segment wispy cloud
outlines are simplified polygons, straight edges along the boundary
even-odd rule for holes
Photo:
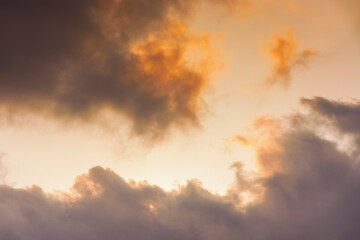
[[[284,35],[274,35],[272,41],[272,46],[269,52],[272,62],[272,66],[269,75],[266,80],[267,85],[271,85],[280,84],[287,88],[290,84],[292,79],[292,74],[295,67],[299,66],[306,67],[312,57],[318,55],[317,51],[311,48],[307,48],[303,50],[298,50],[298,43],[294,35],[294,30],[290,28]]]

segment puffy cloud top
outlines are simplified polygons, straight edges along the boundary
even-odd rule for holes
[[[266,139],[256,147],[258,163],[265,166],[271,161],[277,161],[281,167],[252,181],[245,178],[239,164],[233,165],[237,170],[236,179],[228,194],[223,196],[210,193],[196,181],[192,181],[176,190],[168,192],[156,186],[143,182],[126,181],[111,170],[98,167],[91,168],[88,173],[77,177],[71,194],[64,194],[61,198],[46,193],[36,186],[25,189],[15,189],[6,185],[0,186],[0,238],[5,240],[12,239],[95,239],[193,239],[213,240],[218,239],[293,240],[312,239],[316,240],[339,239],[356,239],[359,234],[360,209],[357,202],[360,197],[360,170],[357,156],[348,154],[338,149],[336,143],[327,140],[316,132],[318,122],[312,120],[314,114],[304,115],[299,113],[287,118],[286,127],[278,127],[276,131],[267,131]],[[325,99],[316,98],[302,101],[306,104],[326,103],[320,112],[327,111],[329,117],[339,114],[338,109],[347,109],[339,112],[351,122],[359,118],[358,105],[332,101]],[[247,205],[241,205],[241,193],[247,191],[259,198]],[[333,128],[343,128],[335,120]],[[352,133],[358,135],[357,131]]]

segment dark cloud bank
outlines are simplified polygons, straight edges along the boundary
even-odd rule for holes
[[[340,151],[335,143],[327,140],[316,133],[313,118],[321,119],[328,122],[341,133],[355,137],[359,137],[359,104],[351,104],[332,101],[322,98],[301,100],[311,111],[310,115],[296,114],[287,119],[288,127],[270,137],[277,148],[261,147],[256,151],[260,165],[279,158],[281,162],[281,169],[258,179],[254,184],[263,186],[262,199],[244,207],[239,207],[240,198],[236,199],[236,193],[248,190],[254,192],[251,183],[243,179],[240,166],[235,164],[238,170],[235,184],[225,196],[214,195],[206,190],[197,181],[192,181],[178,190],[169,193],[145,182],[141,183],[127,182],[111,170],[98,167],[90,169],[88,173],[78,177],[73,187],[73,194],[60,198],[46,194],[38,187],[23,189],[15,189],[6,185],[0,186],[0,240],[19,239],[29,240],[48,239],[141,239],[156,240],[163,239],[200,240],[236,239],[301,240],[306,239],[327,240],[331,239],[348,240],[357,239],[360,233],[359,223],[360,219],[360,172],[357,154],[351,154]]]
[[[208,74],[204,68],[194,66],[186,61],[185,54],[188,45],[199,40],[187,28],[187,23],[196,0],[84,0],[70,1],[56,0],[52,1],[42,0],[29,1],[23,0],[5,0],[0,2],[0,104],[13,112],[22,111],[33,111],[45,113],[60,119],[91,119],[104,108],[109,108],[126,116],[133,122],[135,132],[140,134],[150,132],[164,131],[173,125],[198,124],[198,115],[202,102],[202,92],[208,81]]]

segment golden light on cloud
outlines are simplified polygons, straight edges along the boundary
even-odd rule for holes
[[[154,122],[164,126],[171,118],[175,123],[182,124],[188,120],[193,124],[198,125],[199,123],[197,117],[199,111],[203,104],[202,93],[209,86],[209,82],[211,71],[213,64],[212,53],[208,36],[197,36],[190,31],[185,25],[180,22],[170,22],[166,28],[153,33],[146,39],[136,43],[132,46],[131,50],[136,58],[136,74],[141,73],[146,77],[129,76],[138,84],[141,85],[144,90],[149,91],[159,99],[166,99],[166,107],[169,114],[161,117],[166,117],[163,119],[158,119]],[[188,56],[189,47],[202,53],[204,57],[193,62]],[[177,113],[181,113],[186,119],[176,117]],[[143,131],[141,128],[136,131]],[[159,126],[152,126],[156,129]]]
[[[358,165],[360,153],[360,106],[359,99],[360,57],[356,11],[358,4],[351,0],[122,0],[34,1],[0,1],[0,240],[77,239],[201,240],[238,239],[301,240],[356,239],[360,234],[359,226],[360,212],[358,207],[360,172]],[[266,45],[266,58],[258,53]]]
[[[318,55],[317,51],[311,48],[307,48],[303,50],[298,51],[298,42],[294,35],[294,29],[289,28],[284,35],[280,35],[274,34],[272,41],[272,46],[269,52],[272,62],[271,72],[266,81],[268,85],[280,84],[285,87],[289,87],[292,79],[292,75],[295,67],[300,66],[307,67],[310,59],[315,56]]]
[[[253,128],[249,136],[236,135],[233,140],[243,145],[246,145],[254,149],[255,151],[254,161],[256,162],[256,169],[253,170],[259,175],[264,176],[269,176],[283,171],[282,160],[280,156],[283,151],[282,147],[278,143],[277,138],[282,135],[283,127],[280,120],[273,116],[269,116],[260,117],[254,120],[252,124]],[[277,152],[279,154],[274,154]]]

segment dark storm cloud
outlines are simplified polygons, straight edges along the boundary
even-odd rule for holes
[[[338,150],[336,143],[327,140],[316,133],[317,125],[312,121],[313,115],[302,115],[298,113],[286,119],[290,122],[289,127],[270,132],[262,143],[256,147],[257,161],[266,166],[268,161],[278,161],[282,167],[254,181],[248,181],[243,173],[239,164],[233,165],[237,169],[236,182],[227,196],[214,195],[205,189],[196,181],[192,181],[176,190],[169,192],[145,182],[138,183],[126,181],[110,170],[97,167],[90,169],[88,173],[80,176],[76,180],[71,194],[66,194],[61,198],[46,194],[38,187],[23,189],[17,189],[4,185],[0,186],[0,239],[24,239],[28,240],[47,239],[139,239],[158,240],[162,239],[201,240],[235,239],[270,240],[326,240],[330,239],[349,240],[357,239],[359,235],[360,208],[358,203],[360,198],[360,170],[357,158]],[[338,109],[346,108],[345,114],[349,119],[356,120],[358,106],[322,99],[337,108],[333,109],[325,106],[326,112],[338,114]],[[259,199],[246,206],[239,207],[236,197],[244,191],[258,194]]]
[[[9,108],[42,112],[61,118],[88,118],[103,108],[110,108],[125,115],[131,119],[134,125],[134,131],[140,134],[165,130],[172,125],[188,123],[197,125],[202,93],[208,79],[208,74],[201,69],[188,64],[184,58],[187,47],[195,38],[186,27],[186,20],[191,14],[195,0],[154,0],[150,1],[136,0],[86,0],[70,1],[56,0],[52,1],[42,0],[29,1],[17,0],[0,2],[0,104]]]

